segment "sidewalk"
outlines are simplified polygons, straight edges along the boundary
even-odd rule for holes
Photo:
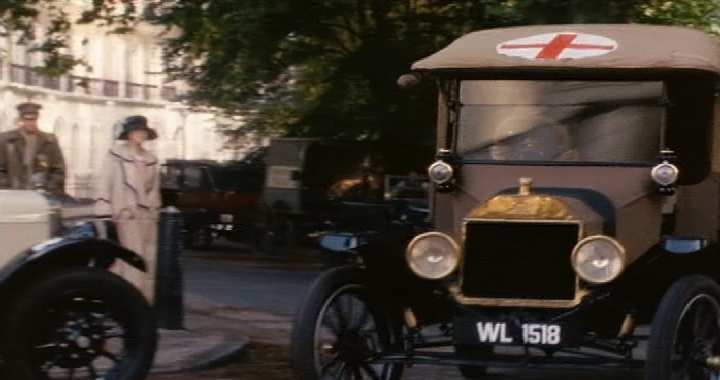
[[[207,380],[230,379],[265,380],[291,380],[288,347],[290,341],[291,317],[217,303],[210,301],[198,293],[188,293],[186,297],[186,314],[189,326],[194,326],[190,335],[184,339],[178,336],[182,334],[166,334],[164,346],[160,349],[158,362],[148,380]],[[204,332],[213,335],[224,334],[224,344],[208,336],[203,336]],[[201,342],[215,342],[200,350],[193,347]],[[184,350],[200,351],[214,355],[185,354]],[[170,361],[166,359],[181,354],[185,357]]]
[[[194,371],[222,366],[237,360],[242,357],[250,341],[247,336],[238,330],[236,321],[216,315],[223,308],[218,305],[214,305],[197,297],[187,294],[185,308],[185,330],[159,330],[159,344],[152,373],[157,374]]]

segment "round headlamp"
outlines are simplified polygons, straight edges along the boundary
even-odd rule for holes
[[[679,169],[674,165],[666,161],[655,166],[651,171],[651,177],[658,185],[663,186],[669,186],[673,184],[677,181],[679,173]]]
[[[436,184],[439,185],[445,184],[452,180],[454,173],[452,166],[446,162],[439,160],[430,165],[428,169],[428,176],[431,181]]]
[[[445,234],[437,232],[429,232],[416,236],[409,244],[406,253],[406,257],[409,267],[415,274],[424,279],[437,280],[446,277],[456,270],[458,265],[460,252],[459,247],[452,238]]]
[[[582,240],[575,246],[572,256],[572,264],[578,276],[589,283],[598,284],[602,284],[610,282],[617,278],[622,272],[625,266],[625,250],[623,246],[615,240],[606,236],[593,236]]]

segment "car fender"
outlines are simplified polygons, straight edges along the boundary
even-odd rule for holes
[[[145,261],[135,253],[110,240],[88,235],[91,231],[86,225],[82,231],[78,227],[64,236],[51,239],[36,245],[18,254],[0,269],[0,299],[4,299],[2,294],[22,284],[30,283],[40,275],[48,271],[57,271],[69,266],[85,266],[108,270],[117,260],[121,260],[141,271],[146,271]]]
[[[607,287],[612,299],[619,300],[650,313],[654,312],[655,307],[668,288],[678,279],[684,276],[698,274],[705,275],[716,280],[720,280],[720,247],[719,243],[709,244],[699,244],[697,249],[681,251],[672,251],[667,249],[668,245],[663,242],[632,263],[620,277]]]

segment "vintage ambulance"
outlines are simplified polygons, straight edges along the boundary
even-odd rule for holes
[[[362,264],[331,270],[318,278],[297,315],[292,352],[293,366],[299,379],[398,379],[408,364],[456,365],[466,377],[481,378],[490,367],[516,368],[639,369],[649,380],[720,379],[720,248],[718,241],[720,202],[720,135],[718,131],[718,80],[720,76],[720,45],[715,37],[686,28],[640,25],[548,25],[478,31],[461,37],[442,50],[413,64],[411,72],[398,82],[406,87],[420,80],[436,82],[439,89],[437,128],[437,161],[427,169],[435,188],[431,195],[432,230],[400,241],[348,239],[345,246],[363,256]]]

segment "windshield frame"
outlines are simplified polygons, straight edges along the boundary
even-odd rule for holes
[[[663,78],[654,77],[638,78],[629,78],[625,77],[613,78],[608,77],[598,78],[593,78],[565,76],[551,77],[541,76],[537,77],[531,76],[525,77],[479,76],[481,77],[469,76],[467,77],[447,78],[440,87],[441,104],[444,108],[441,112],[445,111],[444,119],[440,125],[444,127],[446,132],[444,137],[445,141],[437,146],[453,151],[458,164],[478,164],[516,166],[564,166],[629,167],[651,167],[657,164],[657,160],[639,161],[596,161],[526,160],[503,160],[468,158],[459,153],[459,144],[460,132],[462,127],[460,121],[463,104],[461,98],[462,84],[466,81],[493,81],[510,80],[533,82],[656,82],[662,85],[662,99],[658,107],[662,108],[659,127],[658,157],[666,146],[667,118],[668,111],[667,88],[667,81]]]

